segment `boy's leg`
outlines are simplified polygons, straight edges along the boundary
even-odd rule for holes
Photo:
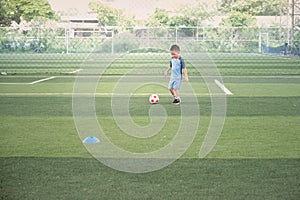
[[[174,91],[173,89],[174,95],[176,99],[180,99],[179,94],[179,90],[178,89],[174,89]]]
[[[179,90],[178,89],[174,89],[175,97],[173,103],[173,104],[177,104],[176,105],[181,103],[181,101],[179,95]]]
[[[171,88],[170,91],[173,97],[174,95],[174,98],[176,94],[175,93],[174,89]]]
[[[179,90],[175,89],[170,89],[170,91],[172,95],[173,96],[175,97],[173,98],[179,98]]]
[[[179,92],[181,85],[181,81],[182,83],[181,78],[180,80],[176,80],[174,86],[174,91],[173,91],[175,95],[175,99],[173,103],[176,104],[180,104],[181,102],[180,95],[179,97]]]
[[[170,80],[169,87],[169,89],[171,93],[174,98],[174,99],[173,103],[178,104],[180,103],[179,91],[181,84],[181,79],[177,79],[179,80]]]
[[[174,92],[173,90],[176,99],[180,99],[179,95],[179,91],[181,86],[181,81],[182,83],[181,79],[179,79],[175,81],[174,86]]]
[[[170,93],[171,93],[174,98],[175,98],[175,94],[176,96],[174,89],[174,83],[175,83],[173,79],[170,79],[169,86]]]

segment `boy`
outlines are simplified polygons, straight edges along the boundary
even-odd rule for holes
[[[170,65],[165,72],[164,74],[165,78],[169,72],[172,71],[171,74],[169,85],[169,89],[174,98],[174,100],[172,103],[177,105],[180,104],[181,100],[179,96],[179,92],[182,81],[182,70],[184,73],[184,77],[187,82],[188,80],[187,70],[185,64],[185,63],[181,56],[180,55],[180,47],[177,45],[172,45],[170,49],[170,53],[172,57],[170,61]]]

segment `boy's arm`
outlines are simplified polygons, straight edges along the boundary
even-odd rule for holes
[[[171,69],[171,67],[168,67],[166,71],[164,73],[165,78],[166,77],[170,71]]]
[[[187,70],[186,68],[183,68],[184,75],[185,81],[189,81]]]

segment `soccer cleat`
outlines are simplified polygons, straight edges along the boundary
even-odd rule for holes
[[[180,99],[174,99],[173,104],[177,105],[180,104]]]

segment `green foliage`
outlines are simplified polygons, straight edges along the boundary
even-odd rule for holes
[[[189,26],[200,26],[204,20],[205,20],[212,16],[214,13],[208,10],[206,5],[202,3],[199,2],[198,4],[185,7],[184,7],[180,10],[177,11],[179,14],[181,10],[183,21],[187,23],[182,25]],[[179,16],[180,18],[180,15]]]
[[[13,20],[19,24],[22,18],[27,21],[29,21],[39,17],[43,17],[48,19],[52,19],[56,18],[55,14],[47,0],[0,0],[0,26],[4,27],[5,26],[10,26]]]
[[[170,19],[168,13],[165,9],[156,8],[156,9],[153,15],[149,17],[149,18],[146,22],[146,26],[167,26],[169,25],[169,21]]]
[[[244,27],[255,26],[255,18],[254,18],[249,14],[236,11],[233,11],[228,18],[222,20],[222,25],[226,26],[237,27]]]
[[[177,14],[173,16],[169,16],[168,12],[166,10],[157,8],[152,16],[150,16],[146,23],[147,26],[163,26],[180,27],[178,26],[192,27],[199,26],[205,19],[209,18],[212,14],[206,8],[206,6],[201,3],[199,3],[195,5],[188,6],[178,9],[174,12]]]
[[[282,7],[283,14],[286,14],[288,9],[288,1],[276,0],[221,0],[221,2],[218,7],[219,11],[222,13],[227,13],[232,11],[236,11],[246,13],[248,13],[252,15],[266,15],[273,16],[280,15],[280,8]]]
[[[133,16],[125,16],[123,12],[121,11],[120,10],[120,15],[118,25],[121,26],[127,27],[131,27],[135,26],[136,20],[135,22],[135,17]]]
[[[118,12],[117,10],[110,7],[105,4],[101,3],[102,2],[98,2],[94,1],[96,2],[91,2],[89,5],[90,8],[97,13],[98,17],[99,23],[104,26],[107,25],[112,26],[116,26],[118,21]]]
[[[95,12],[96,12],[98,16],[97,15],[100,25],[105,26],[114,26],[118,25],[119,15],[119,11],[101,2],[97,1],[94,1],[89,3],[89,7]]]
[[[249,40],[255,40],[258,33],[255,27],[256,23],[255,18],[250,15],[250,14],[238,12],[236,11],[232,11],[229,17],[225,19],[222,20],[222,25],[228,27],[223,29],[219,32],[220,43],[218,48],[223,52],[254,52],[257,50],[257,46],[258,46],[257,42],[249,42]],[[251,27],[250,29],[247,27]]]
[[[112,42],[112,39],[108,39],[101,44],[99,48],[97,48],[96,52],[107,53],[111,53],[112,51],[112,45],[113,43],[114,52],[117,53],[122,53],[127,52],[131,50],[136,49],[139,47],[139,44],[134,35],[129,32],[125,32],[118,34],[115,38],[114,37]]]
[[[65,29],[51,28],[51,21],[48,25],[43,19],[34,19],[28,27],[24,27],[20,26],[13,30],[10,28],[0,28],[0,53],[9,52],[28,52],[32,53],[34,52],[38,53],[45,52],[60,52],[65,51],[66,47],[65,39],[62,38],[65,37]],[[37,27],[40,25],[39,23],[43,24],[48,27]]]
[[[51,19],[55,17],[55,13],[52,10],[48,1],[46,0],[22,0],[24,3],[20,6],[20,10],[22,10],[22,17],[26,20],[31,20],[37,17],[43,17]]]
[[[187,16],[175,16],[170,19],[169,24],[172,27],[192,27],[196,26],[195,21],[194,21],[190,18]]]
[[[115,9],[108,5],[99,1],[93,1],[89,3],[89,8],[95,12],[96,14],[97,12],[97,17],[101,26],[133,26],[135,21],[134,17],[130,16],[125,16],[125,15],[122,10]]]
[[[17,9],[18,8],[13,6],[13,2],[9,0],[0,0],[0,25],[1,27],[8,26],[12,23],[10,22],[14,20],[12,19],[18,18],[19,20],[19,17],[15,17],[14,9],[16,11]]]

